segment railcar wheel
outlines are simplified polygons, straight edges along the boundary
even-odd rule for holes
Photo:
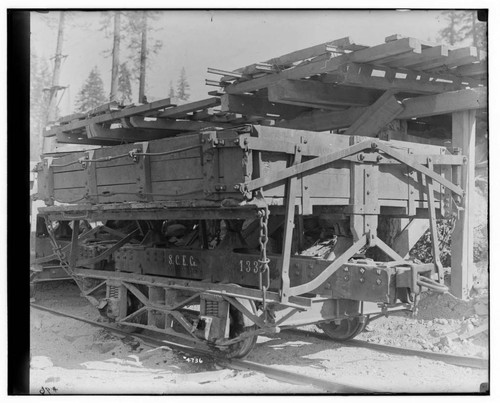
[[[127,293],[127,315],[128,315],[138,310],[144,306],[135,296],[130,293]],[[128,332],[138,333],[142,333],[145,329],[141,327],[137,327],[132,325],[118,323],[117,325],[119,329]],[[146,324],[144,318],[140,317],[133,320],[140,324]]]
[[[366,324],[364,317],[357,316],[352,318],[347,318],[340,320],[340,323],[335,323],[335,321],[319,323],[317,326],[334,341],[347,341],[352,339],[358,335],[364,328]]]
[[[258,336],[254,335],[246,338],[241,341],[228,346],[224,349],[219,350],[220,354],[227,358],[241,358],[249,354],[255,346]],[[249,326],[245,326],[242,313],[232,306],[231,305],[229,314],[230,316],[230,327],[229,338],[234,339],[244,332],[257,329],[255,325]],[[256,309],[255,304],[251,301],[249,301],[253,313],[256,314]]]

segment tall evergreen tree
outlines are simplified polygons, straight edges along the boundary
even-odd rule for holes
[[[464,12],[464,19],[463,17],[464,24],[462,28],[460,29],[459,34],[463,36],[471,45],[477,48],[482,50],[486,50],[487,46],[486,33],[486,23],[478,20],[477,15],[477,10]]]
[[[48,110],[48,90],[51,86],[52,78],[51,70],[48,61],[31,52],[30,65],[30,160],[38,160],[41,153],[40,144],[41,133],[44,127],[46,121]]]
[[[179,79],[177,83],[177,97],[181,100],[188,100],[190,95],[189,92],[190,86],[187,80],[185,68],[183,67],[182,67]]]
[[[77,95],[75,103],[75,107],[78,112],[86,112],[106,103],[107,99],[104,89],[103,83],[98,69],[96,65],[90,73],[86,81]]]
[[[117,100],[122,104],[124,104],[132,102],[131,76],[127,63],[122,63],[119,68],[118,87],[118,95]]]
[[[464,38],[463,32],[461,31],[464,21],[463,21],[466,15],[463,11],[448,10],[442,12],[441,15],[448,21],[448,25],[443,29],[439,31],[442,40],[453,46],[457,43],[461,42]]]
[[[174,92],[172,81],[170,81],[169,93],[168,95],[170,99],[175,98],[175,90]]]

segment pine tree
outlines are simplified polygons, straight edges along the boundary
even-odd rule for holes
[[[95,108],[105,103],[107,99],[104,89],[103,83],[98,69],[96,65],[90,73],[86,81],[77,95],[75,103],[75,107],[78,112],[86,112]]]
[[[175,98],[175,90],[174,92],[172,81],[170,81],[169,95],[168,93],[168,95],[170,99]]]
[[[177,97],[181,100],[188,100],[190,95],[189,92],[190,86],[187,80],[185,69],[186,68],[182,67],[179,79],[177,85]]]
[[[464,26],[460,29],[459,34],[463,36],[471,45],[477,48],[482,50],[486,50],[486,23],[478,20],[477,15],[477,11],[468,11],[464,13]]]
[[[458,11],[443,11],[441,14],[449,21],[448,26],[443,29],[439,31],[441,38],[452,46],[453,46],[457,43],[461,42],[464,38],[463,32],[460,32],[463,24],[463,20],[465,17],[465,13]]]
[[[122,63],[119,68],[118,87],[118,95],[117,100],[122,104],[124,104],[132,102],[131,76],[131,74],[126,63]]]

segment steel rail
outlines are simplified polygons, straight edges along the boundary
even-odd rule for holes
[[[367,342],[360,340],[349,340],[351,341],[339,342],[335,342],[344,346],[364,348],[392,354],[411,356],[415,356],[432,360],[444,362],[451,365],[482,369],[489,369],[489,360],[476,357],[472,357],[453,355],[405,348]],[[319,333],[297,329],[288,328],[290,329],[283,329],[282,332],[295,334],[310,337],[314,337],[323,340],[334,342],[329,336],[323,333]]]
[[[272,367],[241,359],[224,359],[213,355],[215,351],[202,349],[148,336],[143,334],[137,334],[133,332],[122,330],[107,324],[94,321],[71,314],[52,309],[35,303],[31,303],[30,307],[56,315],[69,318],[92,325],[96,327],[104,328],[114,333],[131,336],[141,340],[153,347],[162,347],[166,346],[192,355],[201,355],[216,359],[218,365],[231,369],[242,371],[253,371],[262,373],[269,378],[282,382],[299,385],[304,385],[313,386],[324,392],[342,394],[382,394],[384,392],[352,385],[335,382],[316,378]]]

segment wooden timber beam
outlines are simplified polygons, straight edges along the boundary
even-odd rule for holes
[[[230,128],[234,126],[233,124],[206,121],[172,120],[159,118],[155,121],[145,119],[141,117],[130,117],[128,120],[130,124],[133,128],[143,129],[162,130],[185,131],[198,131],[203,129],[216,127],[219,128]]]
[[[182,132],[178,130],[159,130],[118,128],[112,129],[95,124],[87,126],[87,137],[90,141],[91,139],[102,140],[112,140],[126,142],[149,141],[173,136]]]
[[[325,76],[322,81],[326,83],[333,82],[343,85],[362,87],[383,90],[396,90],[400,92],[406,92],[420,94],[432,94],[452,91],[457,90],[462,88],[461,82],[460,78],[447,76],[433,76],[406,69],[394,69],[390,67],[366,64],[350,63],[341,67],[338,71],[333,74]],[[437,78],[441,80],[445,79],[449,82],[437,81]]]
[[[349,135],[353,135],[375,137],[380,130],[389,123],[404,110],[404,108],[401,103],[397,101],[392,91],[387,91],[374,103],[367,108],[364,112],[347,130],[344,134]]]
[[[476,119],[474,110],[458,112],[452,114],[452,146],[462,149],[462,154],[468,158],[468,163],[461,168],[461,177],[457,178],[465,192],[462,202],[463,209],[459,212],[451,240],[451,293],[458,298],[464,299],[468,297],[472,286],[473,258],[473,239],[474,217],[472,211],[475,183],[475,149],[476,127]]]
[[[294,63],[299,61],[316,57],[328,52],[330,48],[336,48],[350,50],[359,50],[367,47],[365,46],[353,44],[349,37],[345,37],[296,51],[274,58],[268,60],[262,63],[255,63],[235,70],[236,73],[247,75],[257,74],[267,70],[275,72],[277,68],[281,68],[290,66]],[[229,76],[227,77],[223,77],[222,81],[234,79],[234,76]],[[268,69],[265,68],[266,65],[270,65]]]
[[[86,134],[58,132],[55,137],[57,141],[57,143],[68,144],[96,145],[99,146],[111,146],[121,144],[121,142],[117,140],[113,139],[102,140],[96,139],[89,139]]]
[[[363,88],[341,87],[334,84],[324,84],[318,81],[306,80],[283,80],[273,85],[268,88],[268,95],[269,101],[288,104],[327,109],[332,107],[336,109],[340,106],[363,106],[373,104],[381,94],[381,91],[373,90],[368,90]]]
[[[214,97],[198,101],[170,108],[164,111],[157,114],[156,117],[167,118],[177,118],[186,117],[190,113],[206,109],[212,107],[220,105],[220,99]]]
[[[452,67],[465,65],[479,61],[479,54],[477,48],[473,47],[465,47],[449,51],[448,56],[432,61],[425,61],[411,66],[412,69],[421,70],[431,70],[444,67],[448,68]]]
[[[172,105],[171,99],[167,98],[167,99],[156,101],[143,105],[126,108],[118,111],[111,111],[89,119],[80,120],[63,125],[54,127],[44,132],[44,136],[49,137],[53,136],[62,131],[67,132],[84,127],[91,124],[106,123],[119,120],[122,118],[158,110],[163,109]]]
[[[306,108],[270,102],[266,99],[250,95],[234,95],[226,94],[221,97],[221,111],[226,112],[241,113],[239,114],[267,117],[272,114],[283,119],[292,118],[304,112]]]
[[[453,73],[459,76],[477,76],[486,75],[487,71],[487,62],[485,61],[481,61],[481,62],[457,67],[457,68],[453,70]]]
[[[383,64],[389,67],[393,67],[397,68],[406,67],[412,66],[420,63],[427,62],[429,63],[443,58],[448,56],[449,48],[443,45],[439,45],[434,47],[422,49],[422,54],[412,54],[399,56],[389,59],[385,61],[378,61],[377,64]]]
[[[225,92],[231,94],[235,94],[255,91],[262,88],[268,87],[284,79],[299,79],[315,75],[327,73],[337,70],[341,66],[349,62],[360,63],[367,63],[393,55],[411,52],[416,53],[421,53],[421,46],[418,40],[411,38],[405,38],[400,40],[363,49],[332,58],[326,61],[321,60],[279,72],[275,74],[271,74],[258,78],[242,82],[229,85],[225,87]]]
[[[487,108],[487,87],[479,87],[481,88],[468,89],[434,95],[428,95],[407,99],[402,102],[404,109],[397,117],[399,119],[410,119],[416,117],[430,116],[475,109]],[[366,112],[366,107],[353,107],[341,112],[337,111],[315,111],[307,112],[294,119],[286,121],[277,121],[276,126],[280,127],[316,131],[323,131],[349,127]]]
[[[409,99],[403,101],[404,111],[398,117],[398,119],[408,119],[416,117],[429,116],[451,113],[456,112],[486,108],[488,104],[487,91],[487,87],[480,87],[444,93],[434,95],[422,96]]]

